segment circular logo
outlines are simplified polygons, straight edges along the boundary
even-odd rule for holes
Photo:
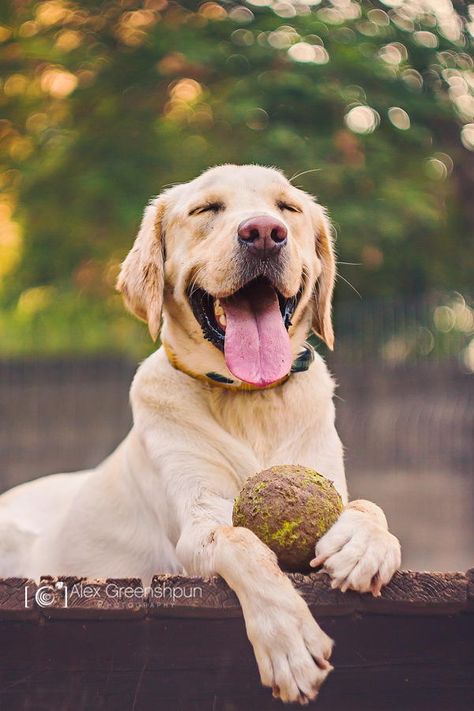
[[[38,588],[35,594],[35,600],[37,604],[41,607],[46,607],[50,606],[54,603],[55,599],[55,591],[54,587],[50,586],[43,586]]]

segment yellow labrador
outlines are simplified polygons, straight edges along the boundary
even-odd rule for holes
[[[252,165],[226,165],[211,169],[189,183],[170,188],[147,206],[136,242],[122,266],[118,285],[130,310],[147,322],[154,339],[160,331],[163,345],[139,367],[131,391],[134,425],[127,439],[94,471],[47,477],[14,489],[0,497],[1,573],[7,575],[74,574],[101,577],[141,576],[147,582],[156,571],[222,576],[235,591],[240,601],[262,679],[283,701],[304,703],[314,697],[330,669],[331,642],[278,566],[273,553],[247,529],[231,527],[232,501],[249,475],[275,464],[299,464],[313,467],[333,481],[347,506],[337,522],[316,547],[314,565],[324,565],[336,587],[378,594],[400,564],[399,542],[389,533],[383,511],[368,501],[347,502],[342,447],[334,426],[333,383],[322,359],[304,344],[311,329],[332,347],[331,300],[335,277],[335,263],[328,220],[323,209],[276,170]]]

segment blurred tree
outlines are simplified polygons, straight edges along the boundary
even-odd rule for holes
[[[474,80],[471,48],[472,4],[416,0],[388,0],[384,2],[255,0],[242,6],[232,2],[169,2],[162,0],[103,2],[49,0],[35,3],[18,0],[2,10],[0,33],[2,67],[0,141],[1,155],[0,250],[0,350],[143,350],[145,342],[124,312],[112,289],[118,266],[130,245],[146,200],[166,184],[190,179],[209,165],[224,162],[257,162],[281,167],[296,184],[314,193],[328,206],[337,231],[340,271],[365,297],[416,294],[439,288],[465,290],[472,284],[474,217],[474,160]]]

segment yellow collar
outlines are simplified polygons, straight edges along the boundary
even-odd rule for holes
[[[288,380],[293,373],[307,371],[314,359],[315,350],[308,342],[304,344],[303,349],[293,362],[290,373],[279,380],[267,386],[260,387],[236,379],[232,379],[215,372],[210,372],[203,374],[194,372],[183,365],[169,345],[163,341],[162,344],[169,361],[173,367],[189,376],[213,386],[219,387],[230,390],[249,391],[260,391],[274,388],[282,384]]]

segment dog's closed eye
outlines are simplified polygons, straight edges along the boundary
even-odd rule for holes
[[[189,216],[198,215],[208,212],[216,213],[222,211],[225,207],[222,202],[214,201],[216,202],[211,202],[196,206],[189,211]]]
[[[285,210],[291,212],[296,213],[300,213],[303,211],[298,206],[288,203],[284,201],[278,201],[277,204],[278,208],[283,211]]]

